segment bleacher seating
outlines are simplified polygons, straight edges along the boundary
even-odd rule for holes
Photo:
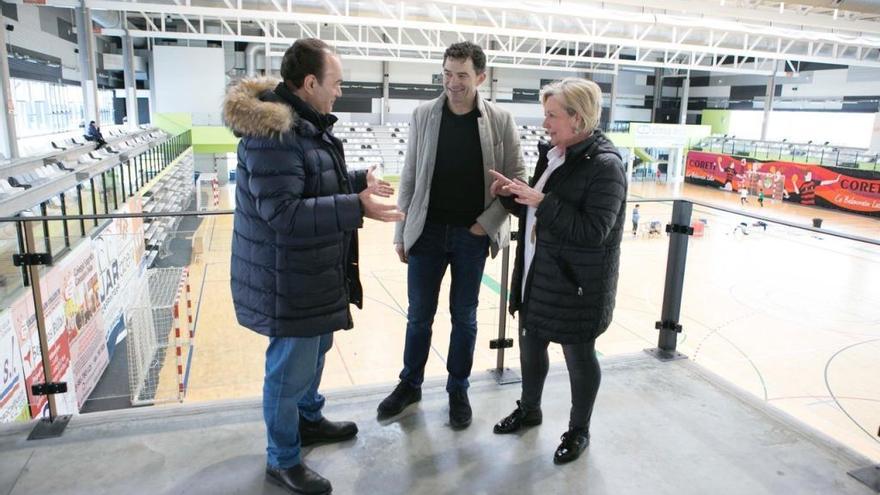
[[[0,201],[10,198],[16,195],[21,193],[25,189],[21,188],[13,187],[8,180],[4,179],[0,179]]]
[[[63,179],[81,171],[87,172],[90,167],[97,165],[102,168],[104,164],[118,163],[119,159],[125,159],[118,153],[129,150],[139,152],[136,148],[148,145],[165,137],[165,133],[159,130],[148,128],[141,128],[133,130],[120,128],[109,130],[105,135],[109,145],[95,151],[93,143],[88,143],[68,134],[59,136],[54,139],[45,138],[45,142],[54,150],[47,153],[7,161],[0,163],[0,208],[7,208],[6,200],[22,194],[27,190],[40,186],[53,187],[51,184],[57,179]],[[45,193],[51,205],[61,202],[49,191],[41,189],[40,196]],[[86,181],[82,184],[88,189],[91,185]],[[33,198],[40,202],[44,199]]]
[[[403,167],[409,134],[409,123],[391,123],[382,125],[357,123],[340,123],[335,126],[333,134],[343,142],[348,167],[352,170],[364,169],[374,165],[380,165],[386,174],[399,175]],[[520,135],[524,164],[529,175],[533,172],[538,156],[537,145],[539,141],[547,139],[545,130],[541,126],[522,125],[517,127]]]

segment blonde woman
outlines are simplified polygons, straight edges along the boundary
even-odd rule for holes
[[[620,155],[612,143],[598,130],[601,108],[601,91],[597,84],[583,79],[568,78],[545,87],[540,94],[545,114],[544,125],[551,142],[539,144],[539,159],[530,185],[496,173],[490,192],[499,196],[507,209],[519,218],[520,235],[511,287],[510,312],[520,314],[519,344],[523,380],[521,397],[514,411],[495,425],[494,431],[501,435],[542,423],[541,396],[549,365],[548,344],[561,343],[570,377],[572,404],[568,426],[554,455],[554,462],[560,464],[576,460],[589,444],[589,424],[601,374],[595,351],[595,340],[610,324],[616,296],[621,238],[625,221],[626,177]]]

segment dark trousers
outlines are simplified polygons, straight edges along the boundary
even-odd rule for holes
[[[569,428],[589,428],[593,407],[601,381],[601,372],[595,350],[595,338],[581,344],[564,344],[562,347],[569,374],[571,394],[571,404]],[[525,312],[521,312],[519,338],[522,384],[521,407],[526,410],[540,410],[544,383],[549,370],[548,341],[540,338],[522,327]]]
[[[431,349],[432,326],[437,308],[440,289],[447,267],[451,267],[451,282],[449,306],[451,317],[451,335],[447,358],[447,392],[469,387],[468,378],[471,372],[477,331],[476,315],[480,285],[489,247],[489,236],[476,236],[463,227],[426,223],[420,237],[408,252],[408,308],[403,370],[399,378],[418,388],[423,383],[425,366]]]

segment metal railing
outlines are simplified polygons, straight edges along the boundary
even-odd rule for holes
[[[800,231],[862,244],[874,248],[880,248],[880,240],[780,219],[746,210],[698,201],[678,199],[639,199],[628,202],[646,204],[659,203],[672,205],[670,218],[665,228],[668,239],[662,301],[655,325],[657,332],[656,346],[644,350],[662,361],[687,358],[679,349],[680,337],[683,331],[682,313],[686,266],[693,228],[693,212],[695,207],[786,227]],[[230,216],[232,211],[171,212],[158,215],[150,213],[94,214],[79,215],[0,218],[0,224],[11,223],[16,225],[16,232],[23,235],[16,258],[17,262],[26,266],[27,273],[22,282],[33,293],[35,307],[41,308],[39,264],[54,261],[45,255],[38,239],[32,233],[48,222],[106,222],[120,219],[168,217],[180,218]],[[510,246],[502,251],[499,297],[497,337],[488,343],[495,352],[495,367],[492,371],[499,384],[516,383],[521,378],[506,365],[506,351],[515,345],[508,333],[508,322],[506,312],[509,289],[510,251]],[[37,384],[39,393],[49,396],[49,417],[40,421],[34,432],[34,439],[60,433],[67,418],[57,413],[53,396],[65,390],[44,359],[43,367],[44,381]],[[46,333],[46,318],[41,309],[37,309],[35,316],[40,334],[39,350],[43,356],[49,356],[51,351]]]
[[[763,160],[775,160],[853,169],[880,171],[880,153],[871,153],[865,149],[841,147],[824,144],[777,142],[740,139],[715,136],[698,141],[691,149],[758,159]]]

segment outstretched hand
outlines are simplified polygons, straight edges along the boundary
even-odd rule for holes
[[[376,165],[372,165],[367,172],[367,190],[370,190],[372,194],[382,197],[390,197],[394,194],[394,190],[391,184],[375,176]]]
[[[372,196],[389,197],[393,195],[394,191],[389,183],[376,177],[374,173],[376,166],[371,166],[367,173],[367,188],[362,191],[358,194],[364,213],[364,217],[384,222],[395,222],[402,221],[405,217],[404,213],[398,209],[396,205],[380,203]]]

